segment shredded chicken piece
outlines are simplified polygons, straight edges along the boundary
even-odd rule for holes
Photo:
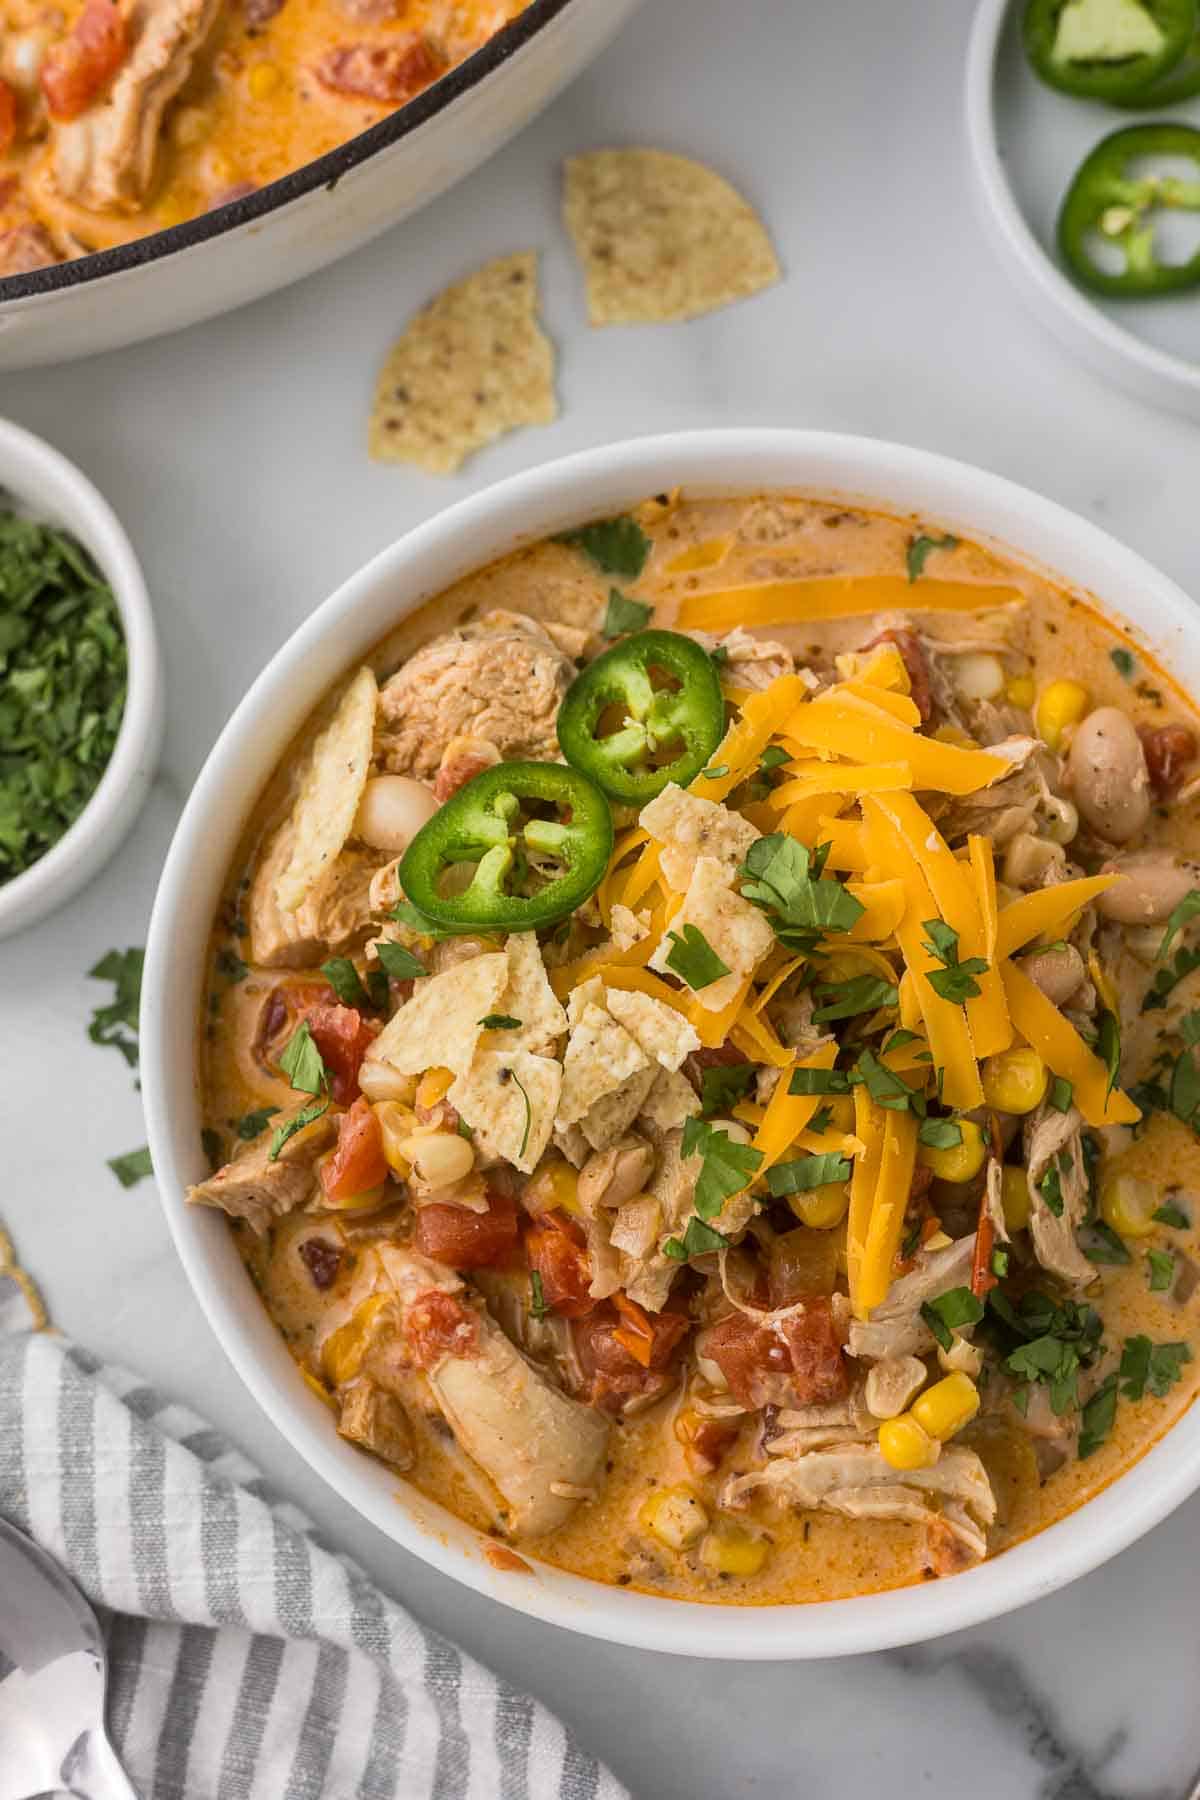
[[[1030,1234],[1038,1261],[1051,1273],[1075,1288],[1087,1287],[1095,1278],[1095,1268],[1079,1249],[1074,1235],[1087,1210],[1088,1181],[1081,1143],[1081,1116],[1073,1106],[1066,1114],[1045,1103],[1025,1122],[1024,1143],[1028,1187],[1031,1201]],[[1049,1204],[1041,1185],[1053,1163],[1057,1169],[1061,1211],[1056,1212]]]

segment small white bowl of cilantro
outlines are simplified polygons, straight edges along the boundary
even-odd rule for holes
[[[38,920],[79,891],[109,859],[132,824],[146,796],[158,756],[163,718],[160,663],[152,615],[141,570],[115,514],[89,480],[58,452],[25,430],[0,419],[0,939]]]

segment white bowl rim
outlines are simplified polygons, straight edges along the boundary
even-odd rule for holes
[[[136,814],[138,803],[129,804],[131,789],[148,786],[161,739],[163,712],[161,666],[154,619],[142,569],[116,513],[88,476],[56,448],[23,427],[0,417],[0,460],[12,459],[29,483],[12,496],[33,515],[59,523],[57,507],[74,513],[79,522],[63,524],[81,542],[111,587],[120,618],[127,651],[127,694],[116,743],[99,783],[85,807],[61,838],[32,865],[0,887],[0,937],[22,928],[64,901],[113,854]]]
[[[1070,586],[1110,596],[1100,604],[1131,621],[1142,640],[1185,650],[1194,606],[1177,586],[1091,522],[1001,477],[931,453],[871,439],[797,430],[729,429],[674,433],[595,448],[525,472],[454,504],[369,561],[304,622],[262,672],[224,729],[195,783],[167,858],[151,921],[143,986],[141,1067],[150,1146],[168,1223],[194,1292],[235,1369],[278,1429],[334,1490],[402,1547],[473,1590],[546,1622],[629,1647],[740,1660],[802,1659],[868,1652],[934,1637],[986,1620],[1055,1591],[1132,1543],[1200,1487],[1200,1406],[1194,1406],[1132,1468],[1080,1509],[994,1560],[952,1578],[849,1599],[801,1605],[738,1608],[676,1601],[598,1584],[538,1564],[534,1576],[496,1571],[479,1552],[479,1536],[336,1438],[326,1408],[305,1388],[248,1280],[226,1281],[238,1260],[221,1216],[185,1203],[182,1188],[200,1173],[191,997],[180,975],[181,946],[188,944],[186,909],[207,905],[195,872],[213,852],[212,833],[228,818],[238,759],[262,744],[263,721],[274,711],[280,752],[327,681],[316,650],[335,671],[348,666],[349,623],[360,612],[359,650],[382,637],[374,613],[394,621],[444,584],[423,585],[420,570],[480,531],[491,549],[466,554],[463,569],[480,566],[518,544],[630,504],[669,485],[694,493],[786,491],[852,498],[942,522],[1007,547],[1027,566],[1058,567]],[[256,777],[244,783],[251,797],[263,780],[261,754]],[[1191,681],[1200,686],[1200,647]],[[202,968],[202,948],[187,953]]]
[[[1177,403],[1190,408],[1200,401],[1200,363],[1157,348],[1115,322],[1073,284],[1043,249],[1018,205],[1000,155],[996,136],[995,69],[1002,35],[1014,0],[980,0],[972,25],[968,46],[965,91],[966,126],[973,164],[989,220],[1011,270],[1039,311],[1056,313],[1058,328],[1088,354],[1089,366],[1113,374],[1109,357],[1123,361],[1138,391],[1146,395],[1145,377],[1150,377],[1152,397],[1159,398],[1165,383],[1177,389]]]

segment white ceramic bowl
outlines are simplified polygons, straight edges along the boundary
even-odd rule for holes
[[[113,754],[91,800],[61,839],[25,872],[0,886],[0,939],[36,921],[69,899],[104,866],[128,832],[146,797],[158,758],[163,726],[162,677],[154,623],[142,573],[131,546],[112,509],[86,476],[50,445],[16,425],[0,420],[0,492],[14,499],[20,509],[68,531],[84,545],[111,585],[121,619],[128,654],[128,690],[124,714]]]
[[[745,1659],[827,1657],[921,1640],[995,1616],[1060,1587],[1129,1544],[1200,1486],[1200,1407],[1194,1407],[1138,1465],[1080,1511],[994,1561],[952,1578],[877,1595],[813,1605],[735,1608],[688,1604],[595,1584],[541,1565],[532,1576],[494,1569],[477,1534],[336,1436],[327,1407],[308,1390],[245,1274],[221,1215],[184,1204],[183,1185],[205,1173],[195,1079],[194,1028],[210,921],[242,823],[275,761],[325,687],[406,612],[471,570],[522,544],[677,486],[689,495],[786,490],[841,496],[920,515],[964,534],[994,541],[1084,590],[1134,624],[1135,632],[1192,690],[1200,690],[1200,640],[1191,603],[1177,587],[1095,526],[1022,488],[971,467],[888,443],[808,432],[731,430],[650,438],[589,451],[515,477],[453,506],[373,559],[304,623],[261,675],[225,729],[195,785],[167,861],[152,918],[143,984],[141,1067],[150,1144],[170,1227],[196,1294],[230,1359],[273,1422],[342,1498],[409,1551],[445,1573],[527,1614],[613,1642],[692,1655]]]
[[[1026,66],[1020,40],[1021,0],[979,0],[970,38],[965,89],[967,138],[984,222],[1007,272],[1025,303],[1059,341],[1099,376],[1152,403],[1200,418],[1200,362],[1179,351],[1194,342],[1194,294],[1140,302],[1100,300],[1080,290],[1061,269],[1052,249],[1058,205],[1075,169],[1097,142],[1119,128],[1161,117],[1195,126],[1200,120],[1195,102],[1156,114],[1137,114],[1060,94],[1043,86]]]

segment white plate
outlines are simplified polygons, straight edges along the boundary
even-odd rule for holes
[[[1077,169],[1096,144],[1118,128],[1164,119],[1200,127],[1200,96],[1161,112],[1133,112],[1059,93],[1039,81],[1027,63],[1019,33],[1024,0],[980,0],[970,39],[966,89],[968,140],[985,219],[1006,268],[1026,301],[1055,335],[1100,375],[1144,399],[1200,418],[1200,289],[1151,301],[1118,301],[1087,295],[1062,272],[1055,247],[1055,224],[1059,206]]]
[[[828,1603],[737,1608],[683,1602],[598,1584],[535,1561],[529,1574],[498,1569],[487,1560],[488,1540],[337,1435],[327,1406],[306,1386],[243,1268],[223,1216],[184,1200],[184,1187],[208,1173],[201,1146],[195,1032],[211,920],[242,826],[273,766],[328,685],[412,609],[466,574],[521,544],[618,511],[677,484],[687,496],[786,490],[842,497],[916,515],[958,533],[1009,547],[1019,559],[1051,570],[1122,618],[1191,692],[1200,692],[1200,645],[1193,604],[1179,588],[1096,526],[1021,487],[960,463],[892,444],[813,432],[749,429],[675,434],[598,448],[536,468],[458,502],[372,559],[306,620],[260,675],[224,730],[192,790],[168,857],[151,920],[142,990],[141,1069],[150,1147],[164,1209],[187,1275],[231,1363],[278,1429],[348,1504],[406,1549],[449,1576],[532,1617],[613,1642],[689,1655],[749,1660],[838,1656],[930,1638],[1007,1612],[1092,1569],[1155,1524],[1200,1485],[1200,1405],[1194,1406],[1139,1463],[1078,1511],[992,1561],[949,1579]]]

